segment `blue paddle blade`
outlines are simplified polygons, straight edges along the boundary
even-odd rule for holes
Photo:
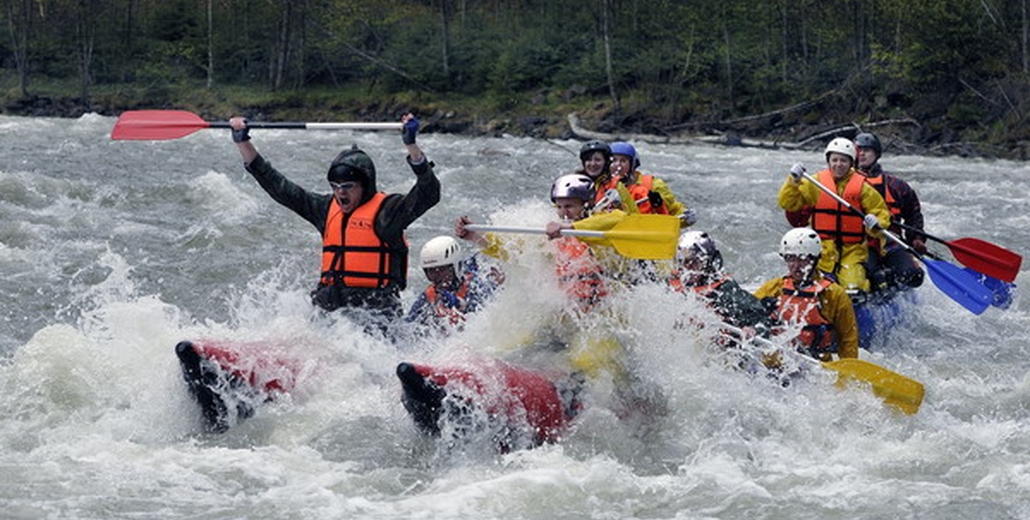
[[[992,300],[991,305],[1001,309],[1008,309],[1013,300],[1013,292],[1017,285],[976,271],[968,267],[963,269],[976,279],[992,293]]]
[[[940,290],[974,314],[978,315],[984,312],[991,304],[994,299],[993,293],[968,272],[947,262],[921,258],[928,271],[931,279]]]

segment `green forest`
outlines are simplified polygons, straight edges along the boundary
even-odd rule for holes
[[[217,119],[236,113],[278,120],[394,119],[412,109],[428,122],[427,131],[503,132],[551,137],[569,134],[566,113],[579,113],[584,125],[600,132],[739,137],[798,143],[828,134],[866,130],[888,134],[890,142],[922,152],[1024,158],[1030,153],[1024,119],[1030,108],[1029,0],[434,0],[0,0],[5,37],[0,38],[0,93],[6,114],[75,116],[90,111],[111,115],[138,108],[183,108]]]

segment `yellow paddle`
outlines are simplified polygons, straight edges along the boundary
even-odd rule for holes
[[[789,355],[800,362],[813,365],[817,363],[824,368],[838,372],[837,386],[843,387],[852,381],[856,381],[869,384],[875,394],[883,399],[885,403],[909,414],[917,413],[924,397],[925,390],[923,385],[919,382],[868,361],[855,358],[845,358],[828,362],[821,362],[788,348],[784,348],[764,338],[755,336],[750,341]],[[741,338],[747,337],[742,330],[724,323],[719,329],[727,330]]]
[[[924,386],[919,382],[870,362],[855,358],[843,358],[838,360],[829,362],[822,362],[822,366],[838,372],[839,376],[837,382],[837,386],[844,386],[850,381],[860,381],[869,383],[874,393],[883,399],[886,404],[893,406],[908,414],[917,414],[925,393]]]
[[[588,230],[566,229],[561,231],[561,235],[581,237],[606,238],[619,254],[629,258],[654,260],[671,259],[675,256],[680,229],[680,220],[675,216],[646,214],[629,214],[609,230]],[[478,225],[466,225],[467,230],[479,232],[546,234],[546,229],[536,228]]]

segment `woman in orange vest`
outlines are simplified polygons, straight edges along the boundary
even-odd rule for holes
[[[579,155],[581,166],[573,173],[587,176],[593,180],[595,191],[595,197],[591,209],[593,211],[606,211],[612,209],[621,209],[628,212],[638,212],[635,206],[631,207],[626,203],[631,197],[625,186],[610,174],[611,148],[605,141],[593,140],[582,144]]]
[[[816,267],[823,250],[820,237],[812,228],[794,228],[786,233],[781,240],[779,253],[786,263],[789,273],[785,276],[772,279],[763,284],[754,294],[758,299],[775,301],[778,318],[789,327],[799,328],[800,332],[794,341],[798,350],[822,360],[830,360],[833,354],[841,358],[858,358],[858,329],[852,303],[846,291],[839,285],[824,277]]]
[[[855,146],[849,139],[835,138],[826,147],[825,156],[828,167],[815,175],[816,181],[839,195],[868,218],[851,211],[804,177],[805,168],[800,164],[795,164],[779,192],[778,201],[781,208],[788,211],[812,210],[811,226],[819,235],[822,241],[822,251],[818,268],[852,293],[867,292],[871,289],[864,267],[869,253],[866,245],[867,237],[883,240],[878,228],[886,228],[890,223],[890,214],[883,199],[854,168],[856,156]]]
[[[247,120],[241,117],[230,118],[232,134],[247,170],[273,199],[295,212],[314,226],[322,238],[321,273],[317,287],[311,294],[313,303],[328,312],[343,308],[361,308],[373,311],[390,321],[402,315],[399,292],[406,287],[408,246],[404,234],[406,228],[440,200],[440,185],[432,166],[414,140],[420,124],[411,113],[403,117],[402,141],[408,150],[407,162],[416,176],[416,183],[407,194],[385,194],[377,191],[375,166],[369,156],[355,146],[340,153],[330,165],[327,175],[332,194],[322,194],[311,192],[288,180],[259,154],[250,140]]]
[[[631,206],[635,203],[637,211],[629,210],[633,212],[679,216],[681,220],[681,227],[686,227],[696,223],[697,217],[696,212],[687,208],[684,204],[678,201],[673,193],[663,181],[652,175],[642,173],[639,169],[641,163],[636,150],[630,143],[620,141],[612,143],[610,147],[612,160],[611,167],[611,174],[613,179],[617,179],[624,184],[630,195],[628,200],[624,199],[626,205]]]

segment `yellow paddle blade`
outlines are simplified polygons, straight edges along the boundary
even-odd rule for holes
[[[623,256],[636,259],[662,260],[675,258],[680,228],[680,221],[678,217],[667,215],[639,214],[629,214],[614,227],[604,232],[605,237],[609,238],[612,246]]]
[[[924,386],[919,382],[868,361],[852,358],[843,358],[835,361],[821,363],[824,367],[838,372],[839,376],[837,381],[837,385],[843,385],[850,381],[859,381],[869,383],[876,395],[884,399],[885,403],[893,406],[908,414],[917,414],[925,393]]]

